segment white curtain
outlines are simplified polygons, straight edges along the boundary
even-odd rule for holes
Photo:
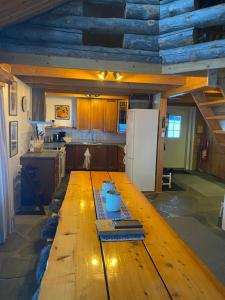
[[[11,225],[10,214],[10,194],[9,175],[8,156],[7,145],[7,141],[4,110],[3,91],[1,87],[0,89],[0,243],[4,243],[6,239],[8,233],[9,233]]]

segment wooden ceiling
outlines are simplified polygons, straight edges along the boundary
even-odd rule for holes
[[[32,17],[46,12],[58,6],[67,2],[69,1],[67,0],[32,0],[22,0],[24,1],[18,0],[0,0],[0,29],[1,29],[10,25],[24,21],[31,18]]]

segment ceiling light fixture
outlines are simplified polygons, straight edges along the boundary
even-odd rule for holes
[[[108,73],[107,71],[102,71],[98,73],[98,77],[102,80],[106,80],[105,79]]]
[[[117,80],[118,81],[122,79],[123,77],[121,73],[119,72],[114,72],[113,75],[116,81]]]

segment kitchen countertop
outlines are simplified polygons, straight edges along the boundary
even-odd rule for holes
[[[70,141],[72,142],[51,143],[45,143],[44,145],[44,149],[47,149],[60,148],[66,145],[80,145],[93,146],[97,145],[95,146],[106,145],[104,146],[110,145],[108,146],[113,145],[121,147],[124,147],[125,145],[124,143],[106,142],[88,142],[74,141]]]
[[[28,152],[21,156],[21,159],[27,159],[25,158],[36,159],[56,159],[58,156],[59,152],[57,151],[43,151],[41,152]]]

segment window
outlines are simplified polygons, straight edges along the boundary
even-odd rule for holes
[[[170,138],[180,138],[181,134],[181,128],[182,116],[176,115],[169,115],[169,120],[167,132],[167,137]]]

